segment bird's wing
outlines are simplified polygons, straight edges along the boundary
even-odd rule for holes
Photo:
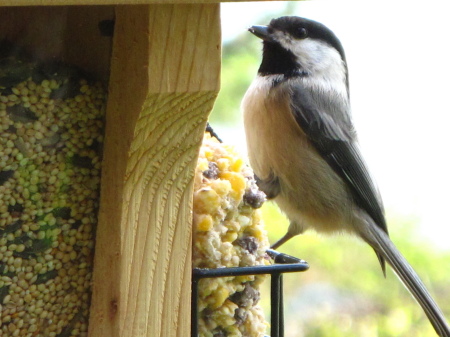
[[[377,189],[372,179],[356,142],[356,135],[351,120],[349,103],[337,94],[327,93],[327,100],[320,96],[324,93],[299,83],[291,93],[291,109],[296,121],[321,156],[345,182],[349,188],[356,204],[368,213],[373,220],[384,232],[388,233],[382,202]]]

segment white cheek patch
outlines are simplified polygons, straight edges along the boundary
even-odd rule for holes
[[[325,77],[334,77],[338,76],[342,78],[343,74],[345,78],[345,67],[340,54],[337,50],[326,43],[322,41],[309,38],[303,39],[296,39],[291,36],[280,31],[274,33],[275,39],[279,42],[282,47],[294,54],[302,68],[308,73]]]
[[[304,78],[305,83],[315,87],[320,87],[321,90],[338,92],[340,95],[347,96],[346,79],[346,71],[344,63],[339,52],[334,48],[322,41],[309,38],[303,39],[296,39],[289,35],[279,31],[273,34],[282,47],[291,52],[296,58],[302,69],[311,75]]]
[[[294,41],[297,42],[290,45],[290,50],[298,59],[300,64],[301,64],[312,73],[317,72],[321,73],[322,72],[337,71],[342,72],[344,69],[344,65],[341,57],[338,51],[324,42],[310,39]]]

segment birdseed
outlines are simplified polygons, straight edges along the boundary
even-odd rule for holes
[[[15,57],[4,56],[0,60],[0,293],[0,336],[39,337],[57,337],[86,336],[92,273],[94,238],[99,202],[99,191],[105,103],[106,95],[102,85],[89,80],[76,68],[56,63],[38,64]]]

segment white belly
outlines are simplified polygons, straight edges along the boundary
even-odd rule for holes
[[[258,77],[247,92],[243,100],[242,105],[250,163],[256,175],[263,180],[272,174],[279,178],[282,192],[274,199],[291,221],[304,229],[311,227],[318,231],[323,232],[350,230],[349,226],[351,206],[352,202],[343,181],[320,156],[310,143],[292,115],[289,103],[287,89],[283,88],[287,83],[282,83],[272,89],[270,81]]]

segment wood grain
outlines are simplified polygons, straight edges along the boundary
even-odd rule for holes
[[[190,329],[191,222],[193,175],[205,123],[219,89],[220,59],[220,22],[218,5],[146,5],[142,6],[118,6],[116,12],[116,25],[111,66],[110,93],[108,104],[99,224],[97,236],[92,305],[89,332],[90,337],[188,336]]]
[[[100,21],[114,19],[114,8],[110,6],[60,6],[58,7],[0,7],[0,40],[8,40],[16,46],[24,49],[37,61],[57,60],[78,66],[106,83],[109,75],[111,48],[111,37],[102,36],[98,27]]]

